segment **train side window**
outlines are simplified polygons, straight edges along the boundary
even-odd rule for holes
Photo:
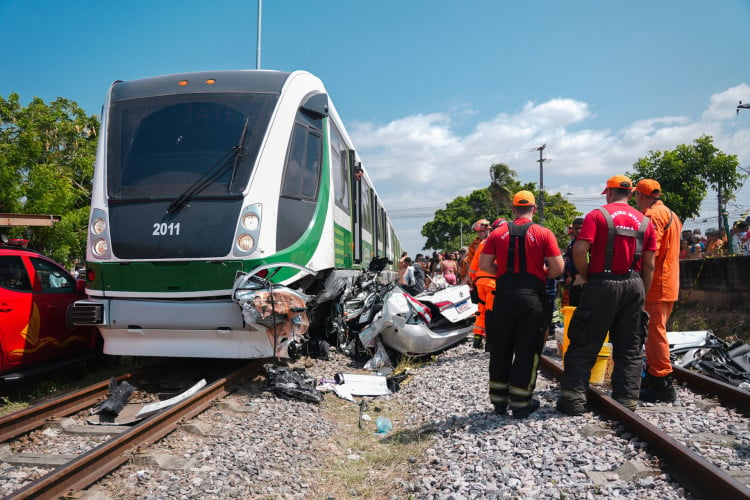
[[[347,167],[349,153],[341,134],[333,122],[331,121],[330,129],[331,145],[331,159],[334,193],[334,199],[337,206],[349,214],[350,212],[349,192],[350,188],[349,184],[350,180]]]
[[[362,207],[362,228],[370,232],[374,231],[373,230],[373,196],[371,188],[363,181],[363,187],[364,197]]]
[[[309,201],[315,201],[317,197],[321,167],[321,151],[322,143],[321,136],[314,130],[300,123],[295,123],[290,149],[286,162],[282,192],[282,196],[293,199]]]
[[[303,174],[302,187],[302,200],[314,201],[317,199],[318,185],[320,176],[321,164],[321,151],[322,141],[319,135],[312,133],[308,133],[307,139],[306,152]]]

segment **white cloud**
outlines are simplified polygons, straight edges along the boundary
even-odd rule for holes
[[[441,207],[456,197],[486,186],[489,181],[489,167],[494,163],[505,163],[518,173],[520,180],[539,183],[538,145],[545,144],[544,185],[548,192],[575,193],[569,198],[584,212],[601,204],[601,187],[608,176],[630,170],[635,161],[652,151],[673,149],[679,144],[689,144],[702,135],[712,135],[716,146],[727,154],[736,154],[744,167],[750,160],[750,109],[745,117],[736,113],[737,102],[743,97],[750,100],[750,86],[744,83],[710,97],[706,110],[697,122],[685,116],[645,117],[617,131],[576,128],[593,118],[588,104],[571,99],[559,98],[540,103],[529,102],[517,113],[500,113],[489,120],[478,123],[464,136],[456,134],[451,114],[440,113],[406,116],[381,126],[370,123],[354,123],[349,131],[386,209],[402,216],[392,219],[406,248],[414,254],[421,249],[424,239],[419,233],[423,224],[432,218],[430,209]],[[737,204],[750,209],[750,187],[738,194]],[[472,113],[463,108],[459,119],[465,123]],[[403,217],[407,208],[408,214],[427,215]]]

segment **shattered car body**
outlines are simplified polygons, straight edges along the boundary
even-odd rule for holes
[[[382,307],[375,315],[374,319],[360,334],[360,339],[364,345],[368,345],[379,335],[386,346],[402,354],[413,356],[425,355],[440,351],[463,341],[473,329],[474,317],[477,307],[470,300],[468,285],[460,285],[433,292],[423,293],[413,297],[394,284],[384,294]]]

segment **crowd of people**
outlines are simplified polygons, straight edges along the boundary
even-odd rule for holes
[[[634,411],[639,401],[672,402],[675,398],[666,326],[679,292],[679,260],[689,253],[704,255],[719,251],[721,238],[709,238],[708,245],[691,252],[687,243],[695,240],[693,232],[683,230],[679,217],[663,203],[660,182],[646,178],[635,184],[623,174],[608,179],[603,192],[605,204],[582,217],[575,217],[569,229],[570,243],[562,252],[552,231],[532,221],[537,206],[533,193],[523,190],[513,196],[512,221],[480,219],[472,227],[476,236],[467,249],[443,253],[436,252],[428,259],[418,253],[414,262],[404,253],[399,263],[399,281],[406,290],[415,292],[458,284],[468,284],[478,308],[473,334],[473,346],[490,352],[488,397],[497,414],[512,413],[513,418],[525,418],[539,408],[539,400],[533,397],[539,358],[547,339],[559,283],[563,293],[562,304],[574,307],[567,331],[569,343],[564,356],[564,369],[557,409],[568,415],[580,415],[588,410],[586,396],[591,371],[607,335],[612,346],[613,369],[611,377],[612,398]],[[749,239],[747,220],[736,223],[726,245],[734,245],[739,254]],[[628,203],[634,196],[635,208]]]
[[[748,230],[750,223],[750,215],[746,219],[735,221],[728,236],[716,228],[709,229],[703,235],[701,229],[685,230],[681,233],[680,248],[680,260],[693,259],[708,257],[719,257],[733,255],[750,255],[750,234]]]

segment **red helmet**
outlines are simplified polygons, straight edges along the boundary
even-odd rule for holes
[[[506,219],[501,217],[498,218],[494,220],[491,226],[491,227],[493,230],[501,226],[502,224],[507,223]]]
[[[473,224],[472,229],[477,232],[485,230],[489,228],[490,228],[490,222],[486,219],[482,218],[484,219],[480,219]]]

